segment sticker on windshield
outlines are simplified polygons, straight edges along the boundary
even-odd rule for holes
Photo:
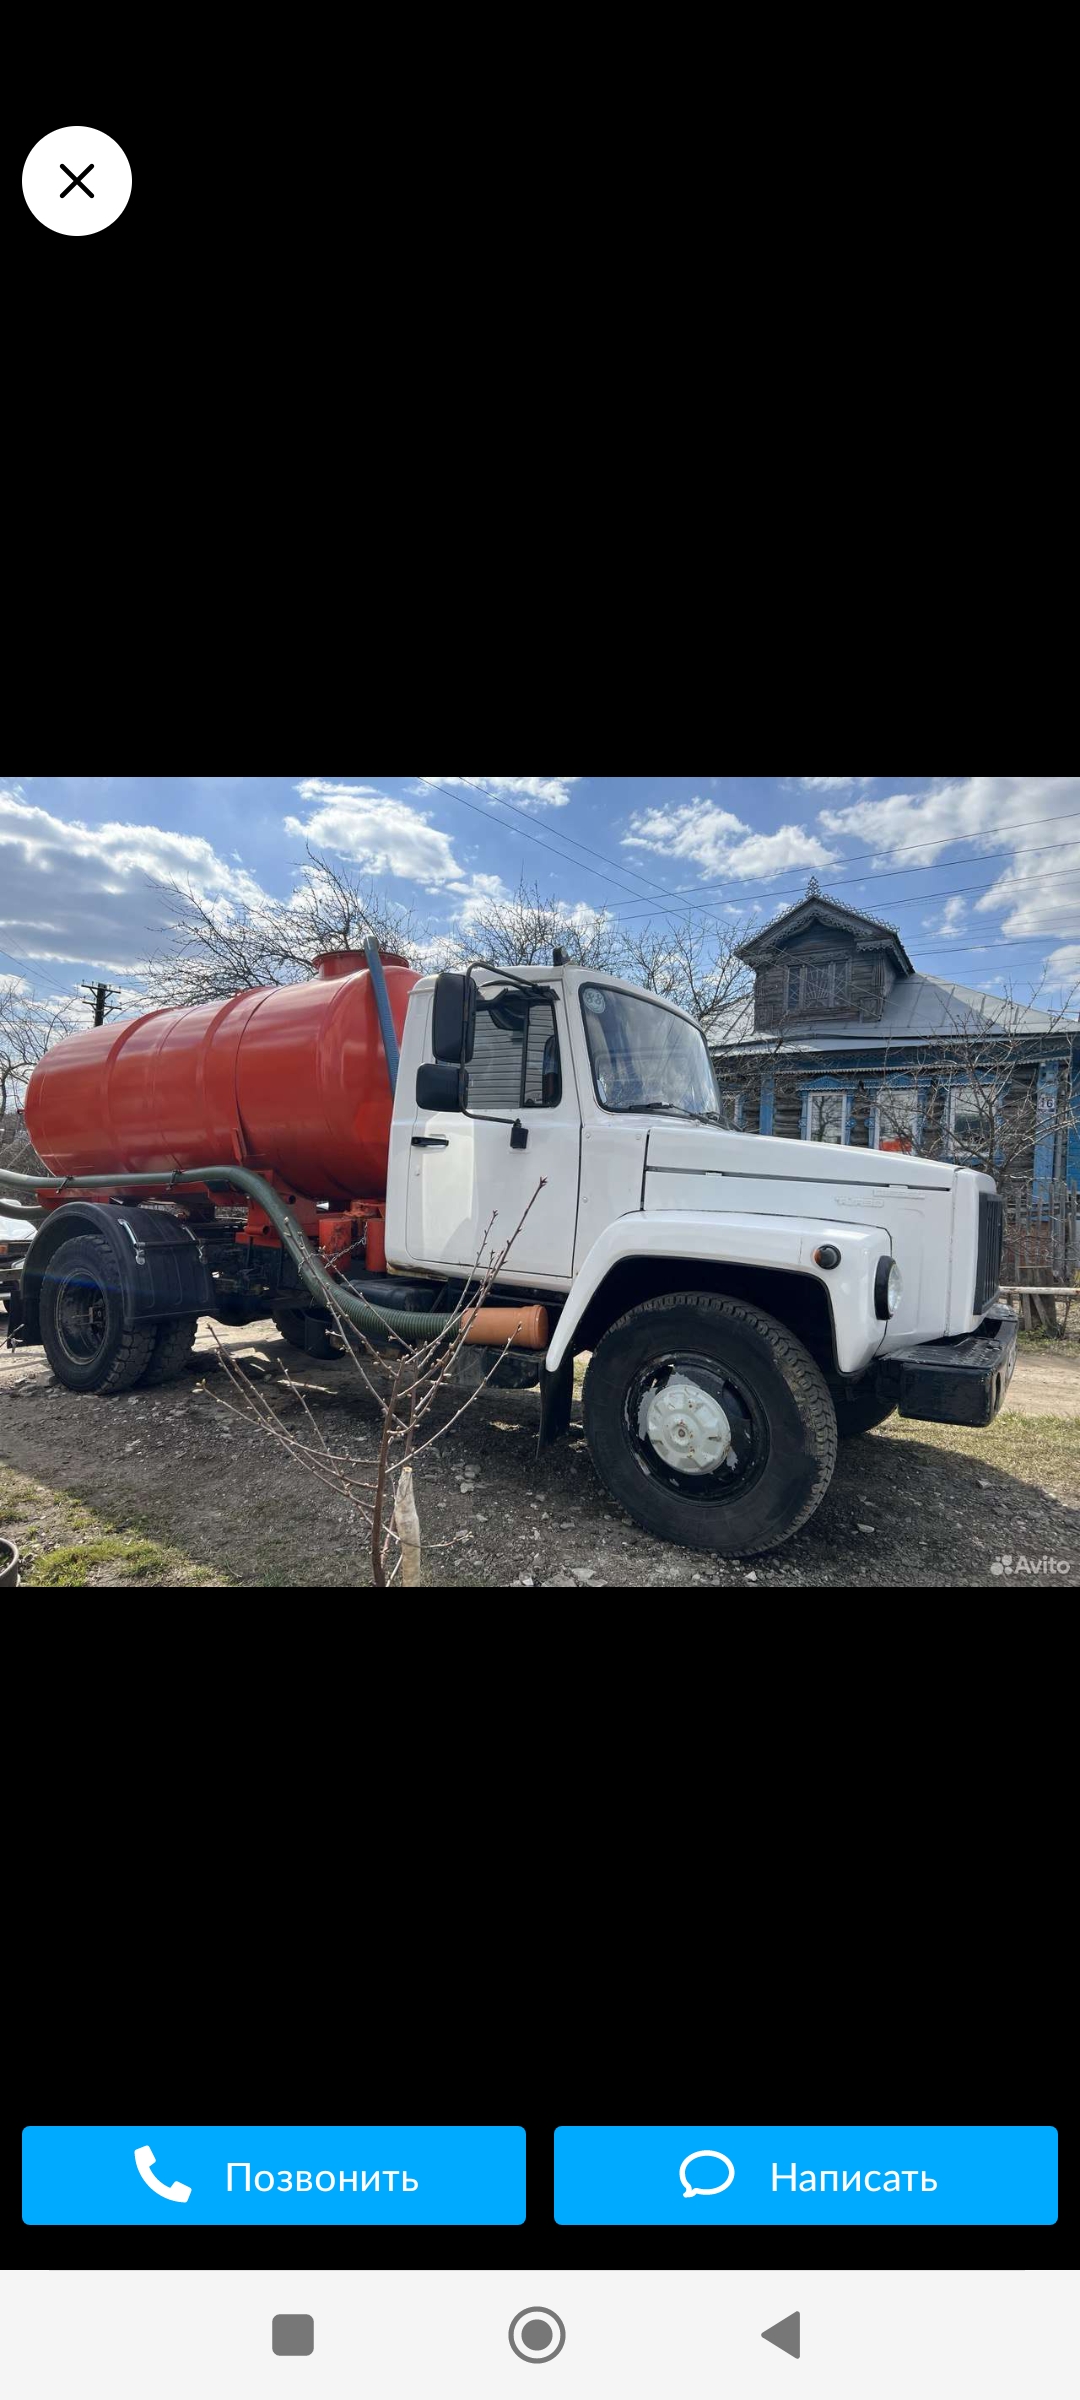
[[[582,1005],[593,1013],[600,1014],[605,1013],[606,1001],[603,991],[592,987],[586,987],[581,991]]]

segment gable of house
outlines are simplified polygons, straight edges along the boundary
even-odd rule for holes
[[[895,928],[822,893],[813,877],[806,896],[741,948],[739,954],[754,971],[754,1031],[768,1034],[803,1020],[821,1022],[831,1028],[878,1023],[893,985],[914,972]]]

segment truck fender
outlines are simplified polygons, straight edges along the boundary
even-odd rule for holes
[[[547,1372],[556,1371],[587,1308],[613,1267],[629,1259],[671,1259],[673,1289],[693,1287],[695,1263],[754,1265],[803,1273],[825,1288],[831,1312],[837,1366],[844,1375],[861,1374],[879,1347],[886,1329],[874,1308],[874,1277],[878,1260],[892,1249],[887,1229],[815,1217],[719,1212],[641,1212],[620,1217],[606,1227],[587,1254],[573,1282],[545,1357]],[[840,1251],[840,1264],[830,1271],[815,1264],[813,1252],[828,1243]]]
[[[41,1289],[52,1257],[62,1244],[78,1235],[92,1235],[108,1244],[122,1301],[125,1325],[212,1312],[215,1303],[212,1277],[197,1238],[181,1220],[162,1210],[77,1200],[60,1206],[41,1225],[27,1254],[22,1279],[25,1343],[40,1341],[39,1316]]]

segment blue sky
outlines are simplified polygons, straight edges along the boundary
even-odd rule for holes
[[[223,908],[264,893],[286,898],[305,859],[305,843],[361,871],[438,932],[466,921],[479,900],[513,893],[521,874],[572,909],[608,910],[639,925],[689,901],[725,922],[767,918],[816,871],[823,887],[896,923],[917,968],[978,987],[1060,1000],[1080,975],[1080,777],[457,777],[296,775],[279,777],[25,777],[0,780],[0,975],[17,972],[38,995],[67,991],[85,976],[103,975],[136,996],[140,969],[161,941],[165,915],[154,881],[187,879]]]

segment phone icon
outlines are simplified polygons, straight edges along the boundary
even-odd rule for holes
[[[148,2144],[135,2149],[134,2158],[139,2174],[146,2185],[163,2199],[179,2203],[186,2202],[190,2197],[192,2188],[177,2180],[168,2187],[151,2171],[155,2163],[155,2155]]]

